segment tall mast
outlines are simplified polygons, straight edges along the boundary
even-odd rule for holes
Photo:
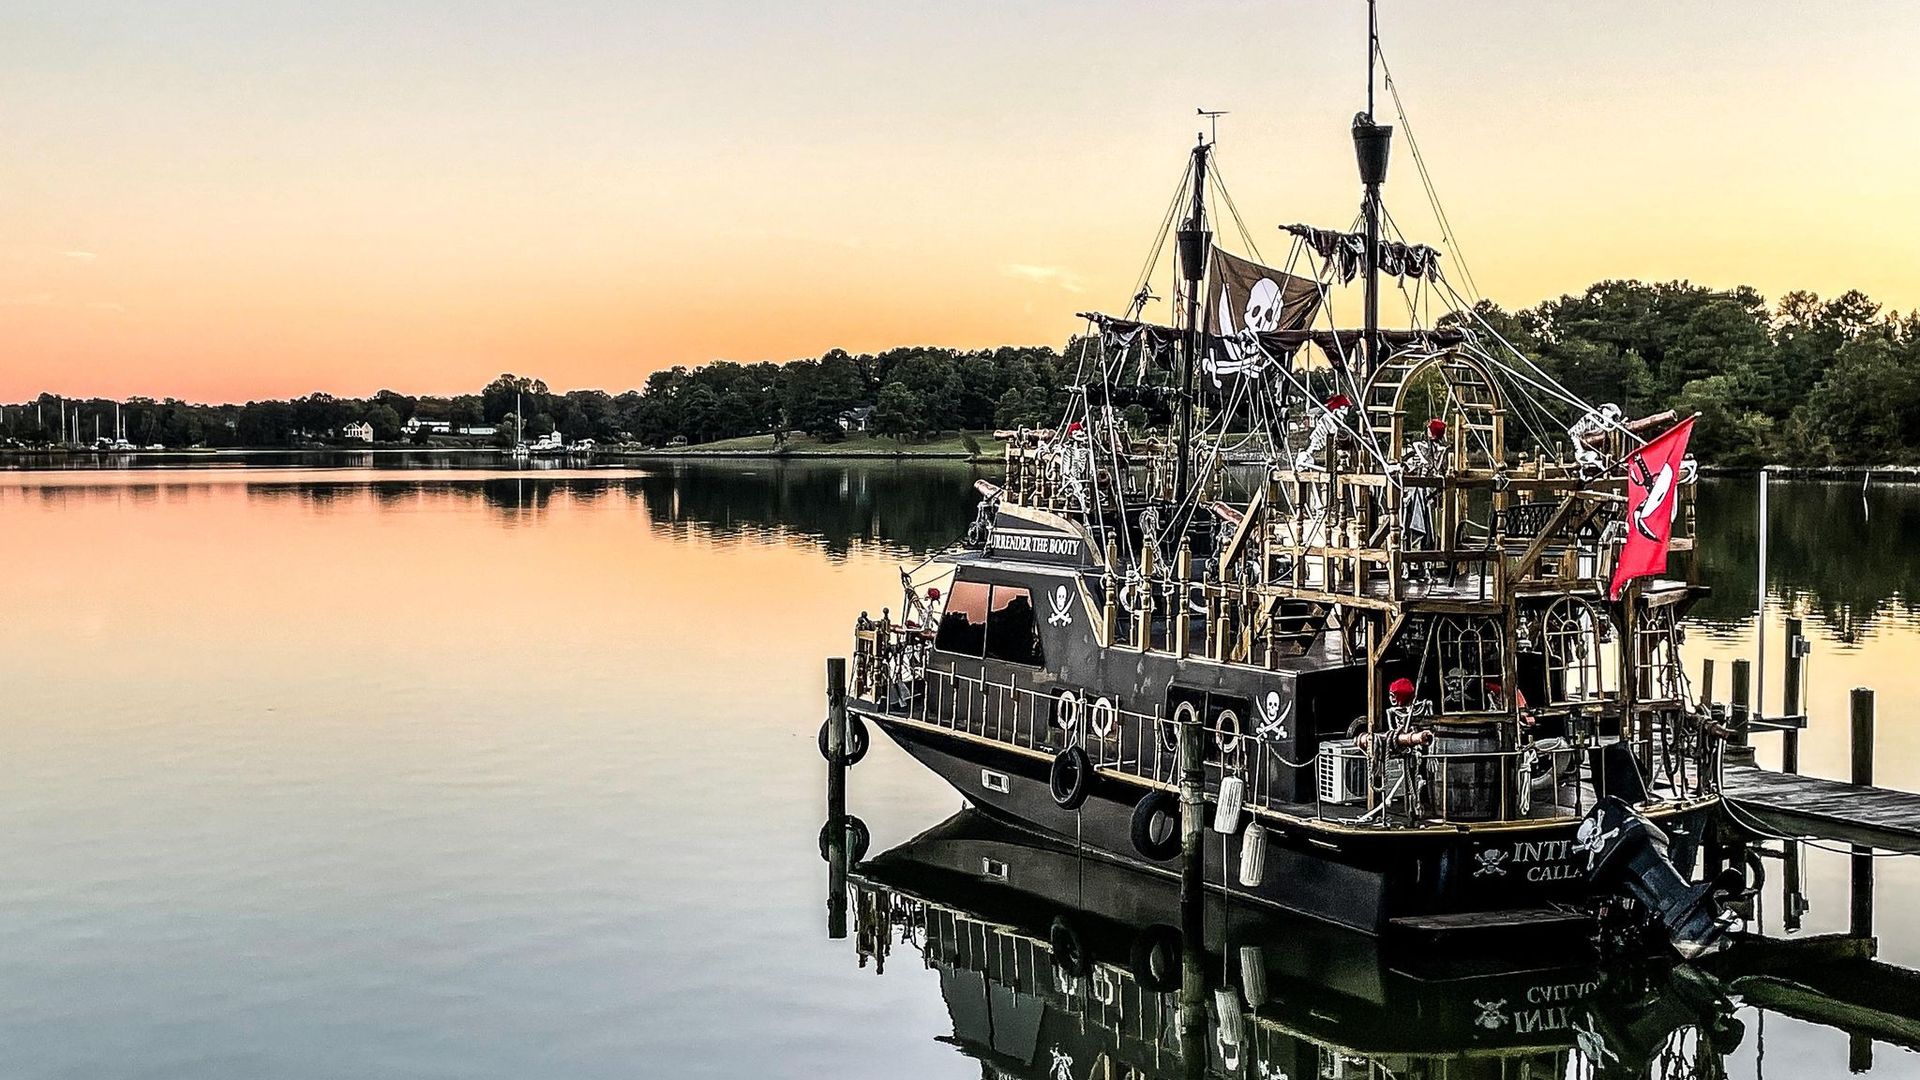
[[[1374,63],[1377,52],[1377,23],[1374,0],[1369,0],[1367,110],[1354,118],[1352,132],[1363,188],[1363,212],[1365,237],[1364,280],[1364,324],[1365,352],[1363,373],[1369,373],[1377,366],[1379,358],[1379,320],[1378,316],[1380,228],[1380,186],[1386,178],[1392,127],[1374,124]]]
[[[1200,296],[1204,281],[1211,240],[1205,217],[1205,182],[1210,146],[1203,135],[1198,136],[1192,154],[1191,174],[1193,195],[1190,216],[1177,235],[1183,277],[1187,287],[1186,321],[1187,345],[1183,352],[1180,383],[1177,401],[1177,454],[1175,480],[1175,501],[1184,502],[1191,486],[1190,467],[1195,368],[1196,359],[1204,345],[1204,335],[1200,319]]]

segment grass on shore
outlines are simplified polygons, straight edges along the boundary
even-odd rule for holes
[[[924,439],[899,438],[888,436],[854,434],[831,442],[809,435],[796,435],[787,439],[782,449],[776,450],[772,435],[750,436],[648,452],[659,454],[744,454],[807,457],[970,457],[971,452],[958,433]],[[982,457],[999,458],[1005,443],[986,434],[975,433]]]

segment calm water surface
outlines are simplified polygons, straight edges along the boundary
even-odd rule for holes
[[[947,542],[971,519],[973,473],[964,467],[814,464],[522,472],[290,466],[0,473],[0,557],[11,571],[0,628],[6,779],[0,790],[0,1075],[29,1077],[523,1077],[527,1076],[954,1077],[1049,1074],[1052,1061],[984,1063],[951,1045],[960,1019],[952,980],[903,942],[880,976],[852,942],[827,937],[825,870],[818,849],[824,769],[811,744],[821,717],[821,658],[848,652],[851,616],[897,600],[897,570]],[[1814,724],[1802,753],[1806,772],[1844,775],[1846,688],[1873,684],[1881,693],[1881,781],[1920,788],[1920,737],[1908,721],[1920,665],[1920,488],[1793,484],[1774,490],[1773,643],[1788,603],[1807,611],[1813,635]],[[1697,612],[1691,654],[1731,658],[1752,647],[1753,497],[1745,482],[1712,481],[1702,497],[1712,598]],[[882,853],[958,811],[959,797],[882,741],[852,775],[850,800]],[[1744,1008],[1745,1037],[1721,1065],[1738,1077],[1845,1075],[1847,1034]],[[1902,900],[1920,879],[1908,859],[1880,867],[1882,958],[1920,966],[1920,923]],[[1845,858],[1808,851],[1809,934],[1846,926]],[[1920,1058],[1881,1043],[1875,1074],[1920,1077]],[[1764,921],[1782,929],[1777,895]]]

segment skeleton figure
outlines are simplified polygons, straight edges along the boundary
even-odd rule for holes
[[[1050,1080],[1073,1080],[1073,1060],[1071,1056],[1065,1053],[1057,1045],[1051,1048],[1051,1057]]]
[[[1589,480],[1597,479],[1606,473],[1605,460],[1598,447],[1604,443],[1607,431],[1620,427],[1621,408],[1616,404],[1608,403],[1585,414],[1567,430],[1574,446],[1577,466],[1582,477]]]
[[[1346,419],[1351,410],[1351,399],[1343,394],[1330,398],[1325,404],[1325,409],[1316,419],[1310,434],[1308,444],[1295,458],[1295,469],[1299,471],[1317,471],[1321,468],[1320,459],[1329,444],[1344,427]]]
[[[1413,443],[1404,450],[1401,464],[1405,475],[1420,478],[1442,478],[1450,467],[1451,449],[1445,441],[1447,426],[1441,419],[1429,420],[1425,439]],[[1411,544],[1417,550],[1436,550],[1440,547],[1435,509],[1437,493],[1433,489],[1408,487],[1405,494],[1405,523]]]

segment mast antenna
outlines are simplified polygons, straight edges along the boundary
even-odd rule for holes
[[[1218,118],[1225,115],[1230,115],[1228,110],[1207,110],[1196,107],[1196,114],[1209,120],[1210,124],[1210,135],[1209,142],[1218,144],[1217,127]]]
[[[1378,53],[1377,8],[1377,0],[1368,0],[1368,47],[1367,70],[1368,77],[1367,96],[1367,115],[1372,118],[1375,107],[1375,64]]]

